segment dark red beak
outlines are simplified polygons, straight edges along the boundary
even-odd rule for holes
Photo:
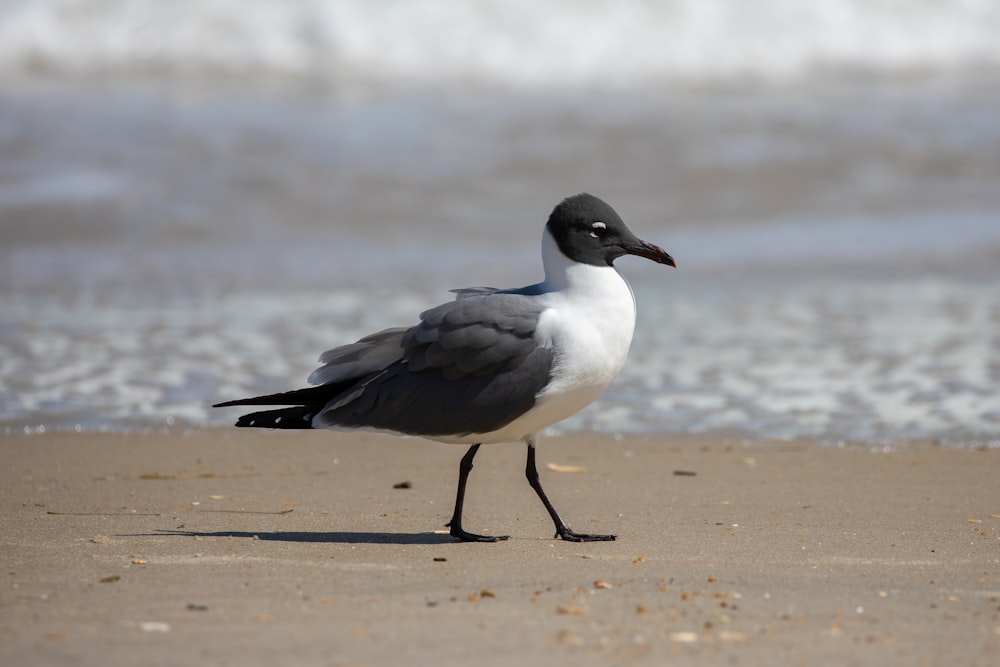
[[[667,265],[676,268],[675,260],[664,250],[658,246],[639,240],[637,244],[626,246],[625,249],[628,254],[634,255],[646,258],[658,263]]]

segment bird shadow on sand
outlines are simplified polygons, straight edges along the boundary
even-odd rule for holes
[[[375,544],[412,545],[435,545],[460,543],[448,534],[436,533],[388,533],[366,532],[330,532],[264,531],[257,532],[237,531],[200,531],[177,529],[162,529],[152,533],[130,536],[135,537],[169,536],[210,538],[236,538],[303,543]]]

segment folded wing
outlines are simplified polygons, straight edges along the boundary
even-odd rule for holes
[[[501,428],[534,407],[536,397],[549,380],[553,359],[551,350],[538,344],[534,335],[542,308],[525,295],[481,291],[477,293],[462,292],[458,299],[421,313],[421,322],[414,327],[387,329],[323,353],[320,366],[308,378],[317,387],[233,401],[218,405],[284,405],[293,407],[244,415],[236,425],[279,428],[368,428],[425,436],[487,433]]]

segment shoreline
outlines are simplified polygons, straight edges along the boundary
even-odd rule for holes
[[[689,663],[987,665],[1000,649],[1000,503],[995,493],[1000,449],[963,450],[918,443],[884,455],[801,442],[740,444],[710,437],[649,437],[561,436],[542,439],[538,461],[545,488],[570,525],[580,531],[618,533],[616,542],[576,544],[553,540],[551,523],[523,477],[523,446],[484,446],[470,479],[465,528],[512,537],[495,544],[459,544],[443,533],[453,500],[461,447],[370,434],[248,433],[234,429],[205,429],[186,434],[52,434],[0,437],[5,466],[0,476],[6,585],[0,594],[0,654],[5,664],[270,664],[345,665],[398,664],[401,654],[412,664],[617,663],[659,664],[672,657]]]

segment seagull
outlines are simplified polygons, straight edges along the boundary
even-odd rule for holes
[[[458,298],[420,313],[417,325],[386,329],[323,353],[305,389],[218,403],[214,406],[290,406],[242,415],[236,427],[292,429],[368,430],[415,436],[441,442],[470,445],[460,462],[456,501],[449,526],[451,537],[470,542],[497,542],[510,536],[474,534],[463,529],[462,516],[466,487],[476,454],[482,444],[523,441],[527,446],[526,478],[554,522],[557,538],[577,542],[614,540],[616,535],[580,534],[569,528],[543,490],[536,465],[536,452],[540,431],[579,412],[605,390],[623,367],[634,331],[637,310],[631,288],[612,263],[626,253],[674,267],[674,259],[660,247],[636,238],[611,206],[589,193],[568,197],[555,207],[545,225],[542,241],[543,282],[515,289],[473,288],[454,290]]]

